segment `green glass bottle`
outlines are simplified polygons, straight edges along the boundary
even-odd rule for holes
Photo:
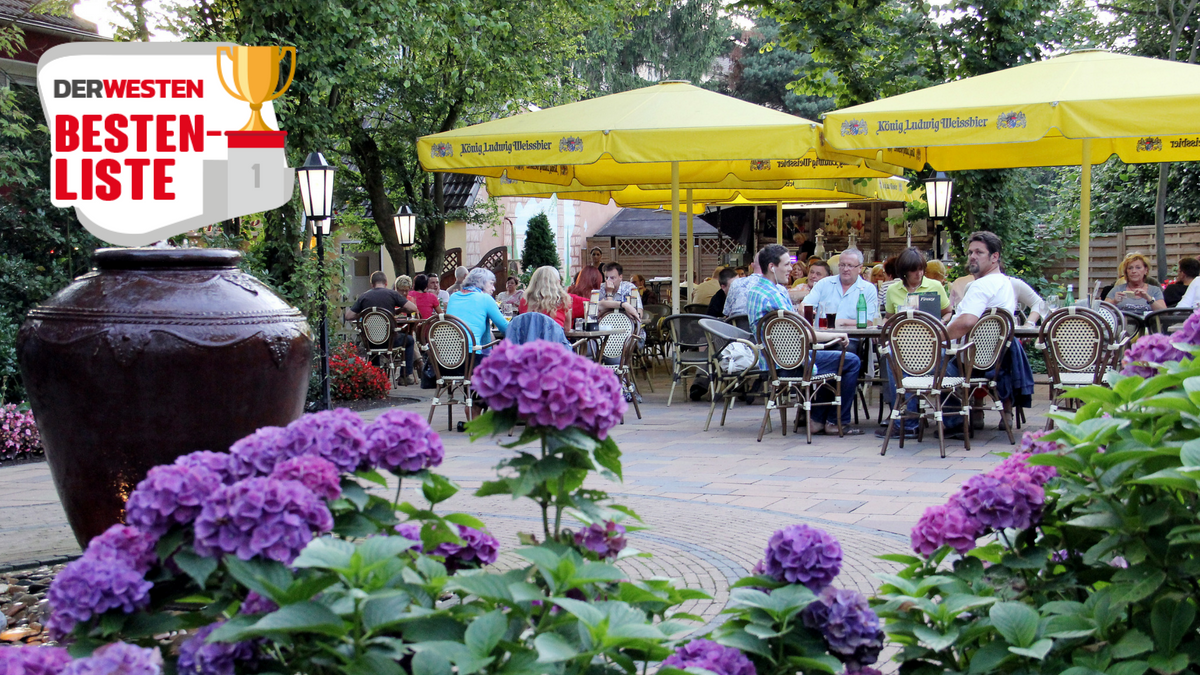
[[[867,313],[867,302],[864,294],[860,292],[860,295],[858,299],[856,311],[857,319],[856,324],[858,329],[863,329],[867,327],[868,318]]]
[[[1073,284],[1068,284],[1067,289],[1065,302],[1067,307],[1071,307],[1075,305],[1075,297],[1073,291]]]

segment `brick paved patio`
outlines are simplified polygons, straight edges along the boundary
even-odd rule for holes
[[[623,453],[625,483],[603,486],[642,516],[653,529],[630,535],[630,545],[654,555],[621,563],[635,576],[670,576],[711,592],[714,601],[697,602],[691,609],[711,620],[727,600],[726,586],[755,565],[771,532],[785,525],[801,521],[823,528],[838,537],[846,551],[846,563],[838,584],[869,592],[876,586],[873,574],[893,566],[874,557],[884,552],[908,552],[907,533],[926,507],[943,502],[966,478],[993,465],[1010,447],[1003,432],[995,432],[998,416],[988,415],[988,429],[976,433],[970,453],[963,450],[961,441],[947,441],[949,457],[939,458],[936,440],[908,441],[903,451],[893,442],[886,457],[880,457],[875,422],[862,422],[867,435],[841,439],[820,436],[807,446],[803,433],[781,437],[778,427],[760,443],[755,442],[763,407],[736,404],[725,426],[702,431],[709,405],[680,400],[679,391],[671,408],[665,407],[667,383],[660,375],[656,393],[644,392],[643,419],[637,420],[632,410],[613,434]],[[67,526],[46,463],[0,468],[0,566],[79,553]],[[504,546],[500,565],[514,564],[517,531],[537,532],[540,518],[533,504],[504,497],[476,498],[469,495],[509,451],[488,440],[472,444],[463,433],[447,432],[444,408],[434,421],[445,443],[447,460],[441,469],[465,489],[444,507],[480,515]],[[1044,389],[1039,389],[1037,407],[1029,412],[1027,429],[1042,428],[1045,410]],[[396,392],[425,399],[402,408],[426,413],[429,392],[409,387]],[[405,486],[404,499],[421,500],[417,486]]]

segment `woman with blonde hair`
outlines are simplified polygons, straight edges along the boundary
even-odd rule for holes
[[[1120,264],[1118,270],[1119,283],[1113,286],[1104,300],[1124,311],[1129,311],[1144,314],[1166,308],[1162,289],[1156,284],[1148,283],[1147,276],[1150,269],[1148,259],[1137,251],[1128,254]]]
[[[531,311],[547,315],[565,330],[570,323],[572,314],[571,300],[562,284],[559,271],[553,266],[542,266],[534,271],[520,302],[520,313]]]

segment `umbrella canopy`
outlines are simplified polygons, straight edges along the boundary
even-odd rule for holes
[[[840,178],[885,176],[900,172],[889,160],[828,154],[822,149],[821,127],[817,123],[679,82],[665,82],[652,86],[483,123],[418,139],[419,160],[426,171],[444,171],[529,180],[565,187],[577,185],[609,192],[633,185],[669,186],[674,231],[673,240],[678,241],[679,190],[683,179],[695,187],[734,181]],[[678,312],[678,246],[673,246],[673,304]]]
[[[824,116],[826,139],[832,148],[845,153],[878,157],[885,148],[909,147],[909,154],[888,154],[889,161],[911,168],[922,169],[925,162],[941,171],[1048,166],[1082,165],[1083,173],[1080,237],[1080,293],[1087,289],[1090,204],[1090,167],[1116,154],[1126,163],[1200,161],[1200,66],[1093,50],[1088,50],[961,80],[832,112]]]

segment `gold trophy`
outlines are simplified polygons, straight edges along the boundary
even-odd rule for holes
[[[274,131],[265,122],[260,113],[263,104],[279,97],[288,89],[294,76],[296,64],[296,47],[260,46],[224,46],[217,49],[217,69],[222,85],[231,96],[250,104],[252,113],[248,122],[240,131]],[[227,54],[233,65],[233,77],[236,91],[227,84],[222,71],[221,53]],[[287,53],[291,53],[291,67],[286,82],[277,90],[279,75],[279,64]]]

